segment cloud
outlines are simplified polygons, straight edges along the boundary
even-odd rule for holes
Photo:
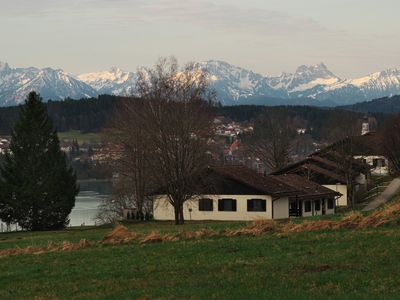
[[[105,20],[109,25],[115,22],[117,26],[131,26],[136,23],[145,23],[153,25],[176,24],[183,26],[192,26],[214,31],[216,30],[235,33],[239,32],[250,34],[287,35],[325,32],[327,29],[310,17],[295,16],[282,12],[264,9],[239,7],[234,5],[221,4],[208,0],[85,0],[38,0],[32,1],[14,0],[2,5],[0,17],[17,17],[22,18],[26,17],[37,18],[83,18],[82,22],[89,22],[100,23]]]
[[[130,16],[137,18],[139,16],[146,16],[148,22],[159,22],[178,23],[183,25],[196,26],[212,30],[235,31],[250,33],[264,33],[278,35],[285,34],[308,33],[318,33],[328,30],[311,18],[299,16],[293,16],[286,13],[264,9],[246,8],[230,5],[222,5],[209,1],[188,0],[184,1],[177,0],[155,1],[120,0],[120,2],[135,4],[132,11],[125,11],[124,16],[128,21]],[[108,2],[114,2],[109,0],[102,0]]]

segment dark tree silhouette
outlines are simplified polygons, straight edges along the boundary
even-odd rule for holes
[[[78,192],[75,174],[71,168],[67,166],[64,153],[60,149],[59,140],[40,97],[35,92],[31,92],[20,112],[20,118],[14,128],[9,150],[6,154],[1,169],[0,192],[0,218],[7,223],[16,223],[26,230],[50,230],[64,228],[69,222],[68,217],[75,203],[75,197]]]
[[[292,148],[291,142],[292,138],[290,131],[288,122],[283,116],[276,114],[267,114],[261,115],[256,119],[254,126],[254,132],[249,141],[249,149],[265,164],[269,171],[277,171],[290,163],[290,160]]]
[[[385,126],[383,131],[382,140],[382,144],[384,153],[390,163],[390,171],[395,174],[400,174],[400,115],[396,115],[385,122]]]

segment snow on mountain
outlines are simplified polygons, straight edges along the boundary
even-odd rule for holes
[[[132,95],[135,85],[137,77],[136,73],[131,72],[127,72],[113,66],[110,70],[106,71],[98,72],[83,74],[79,75],[77,78],[82,81],[94,88],[99,94],[107,94],[127,96],[128,95]]]
[[[211,80],[211,85],[217,92],[219,100],[226,104],[251,97],[262,95],[267,95],[271,97],[281,97],[285,95],[282,91],[275,89],[268,83],[268,78],[260,74],[220,61],[210,60],[212,61],[203,62],[199,63],[199,66],[207,71]]]
[[[400,70],[396,69],[387,69],[389,70],[374,73],[360,78],[339,80],[330,84],[326,85],[318,91],[314,91],[314,94],[310,96],[316,99],[322,100],[330,99],[340,104],[352,104],[358,102],[366,101],[396,94],[400,94]]]
[[[8,64],[8,63],[0,61],[0,77],[4,76],[10,72],[11,70]]]
[[[324,86],[329,85],[335,83],[340,80],[339,78],[330,71],[327,68],[322,62],[320,64],[312,66],[307,66],[303,65],[297,68],[294,74],[288,73],[284,73],[278,77],[270,77],[269,79],[270,83],[273,87],[287,90],[290,93],[304,91],[311,89],[317,86]]]
[[[50,99],[55,100],[61,100],[68,97],[76,99],[87,97],[92,97],[97,95],[96,91],[88,85],[59,69],[46,68],[42,69],[32,67],[26,68],[10,68],[7,63],[0,63],[0,105],[5,106],[14,105],[22,103],[31,90],[39,93],[45,101]]]
[[[199,68],[206,70],[209,74],[211,86],[217,93],[218,100],[227,105],[232,104],[242,104],[255,102],[261,104],[278,103],[281,98],[283,103],[293,103],[301,103],[302,99],[308,104],[312,101],[317,101],[319,105],[331,105],[335,103],[341,105],[365,101],[392,95],[400,94],[400,70],[394,69],[373,73],[364,77],[353,79],[342,79],[334,74],[322,63],[312,66],[299,66],[294,73],[283,73],[279,76],[265,76],[243,68],[222,61],[210,60],[210,61],[198,63]],[[0,105],[12,105],[21,103],[29,92],[34,90],[40,93],[45,100],[50,99],[59,100],[67,97],[78,98],[96,96],[100,94],[127,95],[132,95],[137,78],[137,74],[114,67],[107,71],[97,72],[84,74],[74,77],[62,71],[49,68],[42,69],[34,68],[10,68],[7,63],[0,62]]]

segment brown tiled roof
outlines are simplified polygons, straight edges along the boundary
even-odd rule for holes
[[[300,167],[308,161],[308,158],[305,159],[294,163],[289,164],[282,168],[274,172],[270,173],[270,175],[279,175],[287,173],[299,168]]]
[[[214,172],[222,176],[241,183],[260,191],[268,195],[277,196],[286,196],[295,195],[302,192],[297,188],[287,184],[277,179],[272,176],[265,176],[256,172],[253,170],[244,166],[217,166],[211,168]]]
[[[310,161],[310,157],[306,159],[298,162],[287,166],[282,169],[275,172],[271,173],[271,175],[277,175],[290,174],[295,173],[302,169],[304,169],[309,170],[314,172],[328,177],[338,181],[342,183],[346,183],[346,181],[345,177],[339,174],[334,172],[318,166]]]
[[[301,190],[303,193],[297,196],[300,198],[306,199],[307,198],[313,198],[330,197],[341,196],[341,194],[316,183],[296,174],[286,174],[282,175],[273,176],[278,180],[296,188]]]
[[[309,159],[323,164],[330,167],[338,169],[340,168],[338,164],[335,162],[323,157],[316,155],[315,156],[311,156]]]
[[[301,167],[308,170],[321,174],[336,180],[339,182],[344,183],[346,183],[346,178],[343,176],[331,171],[325,169],[313,164],[303,164]]]

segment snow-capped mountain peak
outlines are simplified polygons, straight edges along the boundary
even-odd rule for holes
[[[283,73],[278,76],[267,76],[218,60],[211,60],[198,63],[198,67],[207,71],[209,75],[211,86],[217,93],[218,100],[225,104],[246,103],[251,103],[251,99],[256,99],[256,103],[267,103],[273,98],[276,103],[302,103],[301,99],[307,98],[307,104],[314,100],[323,105],[324,101],[330,104],[349,104],[392,95],[400,94],[400,69],[390,69],[354,79],[341,79],[328,69],[324,63],[309,66],[303,65],[297,68],[294,73]],[[59,100],[67,97],[76,98],[96,96],[100,94],[109,94],[125,96],[133,94],[138,75],[134,72],[125,71],[117,67],[113,67],[106,71],[83,74],[75,77],[59,69],[46,68],[42,69],[33,67],[25,68],[13,68],[4,62],[0,62],[0,105],[14,105],[22,102],[30,91],[34,90],[40,93],[45,100],[50,99]]]
[[[304,65],[300,66],[296,69],[295,75],[299,77],[301,76],[305,77],[314,78],[327,78],[336,77],[327,67],[324,63],[320,63],[312,66],[308,66]]]
[[[38,91],[44,100],[54,99],[52,100],[61,100],[68,97],[77,99],[87,97],[92,97],[96,95],[96,92],[93,88],[60,69],[45,68],[41,69],[32,67],[26,68],[10,68],[7,63],[0,63],[0,105],[14,105],[23,102],[26,96],[32,91]]]
[[[6,74],[10,72],[11,70],[7,62],[4,62],[0,61],[0,75]]]
[[[330,71],[324,63],[321,63],[316,65],[310,66],[303,65],[297,68],[294,74],[288,73],[284,73],[278,77],[270,77],[269,80],[272,86],[276,88],[283,89],[290,93],[308,90],[313,89],[319,86],[324,86],[333,84],[339,81],[340,79]]]
[[[112,67],[107,71],[96,72],[84,74],[79,75],[77,78],[82,81],[96,89],[98,93],[102,94],[123,95],[131,95],[136,83],[137,76],[136,73],[130,72],[125,71],[117,67]]]

